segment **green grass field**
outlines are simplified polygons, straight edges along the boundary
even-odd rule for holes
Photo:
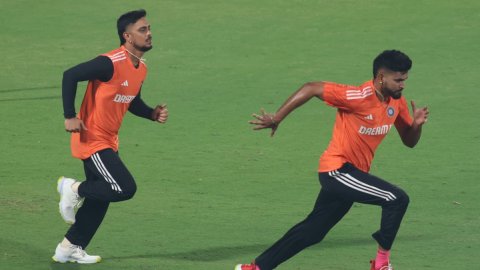
[[[393,250],[392,259],[396,270],[479,270],[480,222],[478,198],[480,135],[478,89],[480,2],[471,0],[450,1],[310,0],[222,1],[218,0],[120,1],[16,1],[0,0],[1,50],[3,61],[0,74],[0,126],[1,130],[0,185],[0,269],[130,269],[193,270],[232,269],[236,263],[250,261],[309,213],[319,190],[316,171],[318,158],[329,142],[335,110],[314,99],[287,118],[273,139],[265,132],[252,132],[247,120],[263,106],[267,111],[275,111],[291,93],[307,81],[326,80],[358,85],[371,78],[371,61],[381,50],[395,48],[408,53],[414,62],[404,96],[430,108],[431,116],[418,146],[413,149],[404,148],[394,130],[386,139],[377,152],[371,172],[400,186],[410,194],[411,203]],[[103,256],[103,263],[88,266],[53,264],[50,259],[56,246],[68,228],[57,212],[56,178],[61,175],[83,179],[83,163],[70,157],[69,136],[64,131],[60,89],[63,70],[119,46],[115,23],[120,13],[142,7],[147,10],[153,33],[154,49],[146,55],[149,73],[141,94],[148,104],[168,102],[171,117],[166,125],[157,125],[130,115],[126,117],[120,133],[122,158],[138,182],[138,191],[134,200],[113,204],[87,252]],[[282,270],[357,270],[369,268],[368,260],[375,255],[376,245],[369,235],[379,227],[380,208],[357,204],[321,243],[304,251],[278,268]],[[80,84],[76,104],[82,100],[85,84]]]

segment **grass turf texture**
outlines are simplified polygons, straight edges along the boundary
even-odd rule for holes
[[[252,132],[247,122],[251,114],[263,107],[272,112],[305,81],[326,80],[358,85],[371,77],[371,61],[383,49],[398,48],[410,55],[414,62],[404,95],[419,105],[430,105],[431,116],[419,145],[413,150],[403,147],[394,130],[378,150],[371,172],[403,187],[411,196],[411,204],[394,247],[392,258],[398,269],[475,269],[479,262],[480,235],[478,210],[479,114],[477,93],[480,4],[474,1],[296,1],[152,1],[140,3],[129,1],[1,1],[2,64],[0,94],[1,158],[0,177],[0,269],[232,269],[236,262],[249,262],[310,212],[319,188],[316,172],[317,160],[329,141],[335,110],[313,99],[284,122],[273,139],[265,132]],[[139,190],[132,201],[112,204],[105,220],[87,251],[104,256],[101,264],[90,266],[52,264],[50,257],[67,228],[57,211],[56,180],[60,174],[83,179],[82,163],[70,157],[68,144],[69,136],[64,132],[60,94],[61,75],[65,69],[118,46],[115,22],[120,13],[140,7],[146,7],[154,38],[154,49],[146,55],[149,72],[143,91],[144,100],[151,105],[164,101],[169,104],[170,116],[168,124],[161,126],[127,115],[120,133],[122,158],[136,178]],[[376,246],[370,235],[379,226],[380,208],[357,204],[320,244],[306,250],[277,269],[319,269],[346,270],[369,269],[368,260],[375,255]],[[85,84],[78,88],[77,105],[82,100]]]

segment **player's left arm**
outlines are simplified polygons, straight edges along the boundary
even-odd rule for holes
[[[395,122],[395,126],[400,136],[403,143],[407,146],[413,148],[418,142],[421,136],[422,126],[426,123],[428,119],[429,111],[427,107],[417,108],[414,101],[412,99],[411,104],[413,115],[413,119],[410,125],[401,117],[398,117]]]
[[[142,100],[141,95],[141,90],[138,95],[134,98],[130,104],[129,109],[130,112],[137,116],[155,121],[162,123],[166,122],[168,118],[168,109],[166,104],[157,105],[154,109],[150,107]]]

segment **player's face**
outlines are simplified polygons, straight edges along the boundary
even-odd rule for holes
[[[130,37],[133,45],[137,50],[145,52],[152,49],[152,36],[150,28],[150,24],[148,22],[145,17],[143,17],[133,24],[128,26],[126,30]]]
[[[382,87],[382,91],[384,95],[388,95],[394,99],[398,99],[402,96],[402,92],[405,86],[405,82],[408,78],[408,72],[388,72],[383,75],[382,82],[383,80]]]

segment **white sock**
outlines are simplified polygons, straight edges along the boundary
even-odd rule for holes
[[[79,186],[81,183],[82,182],[75,181],[72,185],[71,187],[73,192],[78,195],[78,190]]]
[[[61,243],[60,242],[61,247],[66,248],[70,248],[72,245],[72,243],[66,238],[64,238]]]

